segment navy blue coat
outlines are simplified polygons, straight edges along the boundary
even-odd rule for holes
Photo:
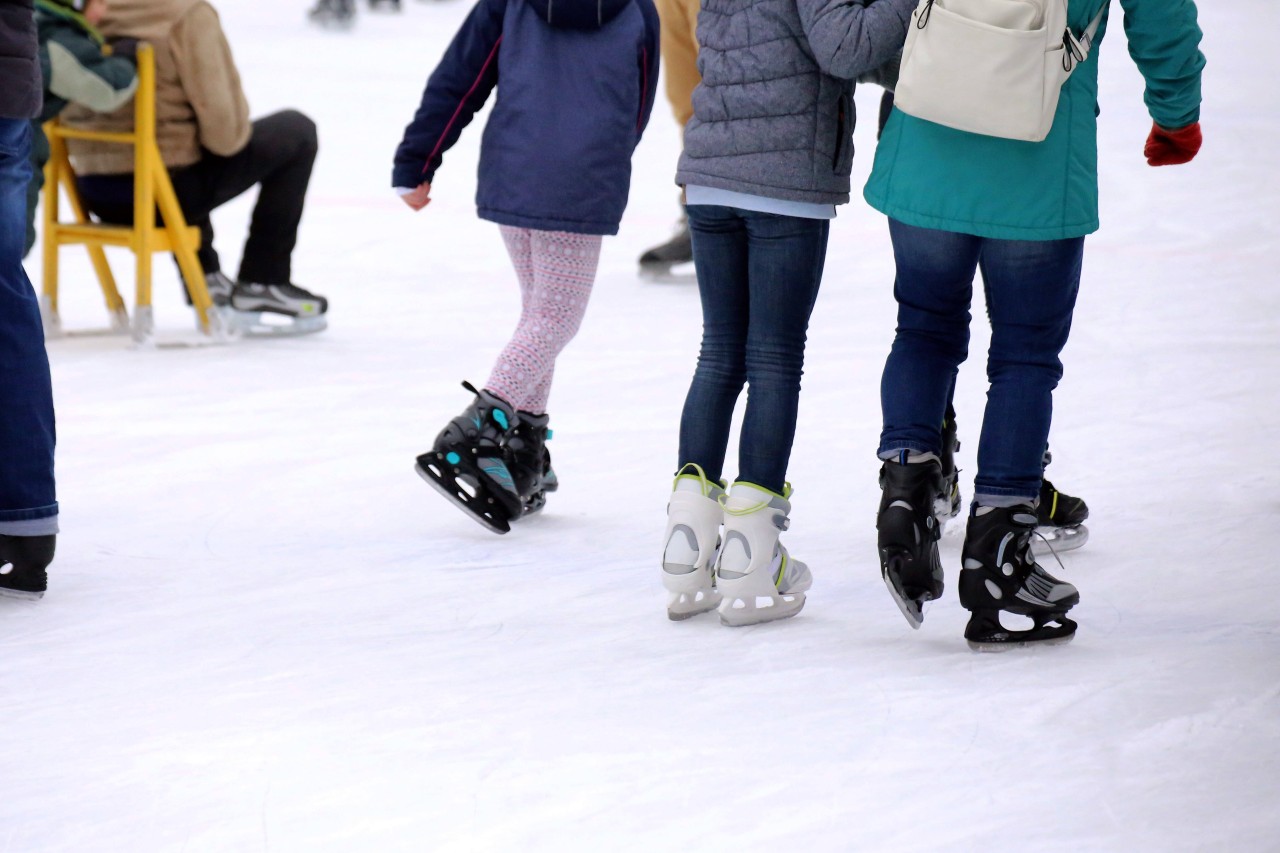
[[[476,204],[481,218],[504,225],[588,234],[616,234],[628,198],[632,155],[648,121],[657,89],[659,24],[652,0],[479,0],[427,82],[422,101],[395,154],[392,185],[409,189],[433,180],[444,156],[496,86],[498,94],[482,136]]]

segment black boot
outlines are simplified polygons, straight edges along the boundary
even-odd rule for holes
[[[511,469],[516,488],[523,501],[523,514],[528,515],[541,510],[545,505],[547,492],[554,492],[558,487],[558,481],[551,467],[551,457],[545,443],[552,437],[552,432],[547,426],[549,418],[546,414],[537,415],[519,410],[517,425],[507,440],[507,446],[510,451]]]
[[[944,587],[938,548],[940,527],[935,516],[935,505],[943,494],[945,486],[939,461],[935,460],[905,464],[887,460],[882,467],[880,477],[882,496],[877,522],[879,556],[883,580],[912,628],[919,628],[923,620],[923,603],[940,598]]]
[[[416,470],[427,482],[489,529],[499,533],[508,533],[510,520],[519,518],[523,511],[523,503],[513,480],[506,442],[518,422],[514,408],[497,396],[464,382],[463,387],[475,394],[475,400],[463,413],[450,421],[437,437],[432,450],[417,457]]]
[[[47,567],[52,561],[55,553],[56,535],[51,534],[38,536],[18,536],[0,535],[0,596],[27,599],[40,599],[47,589]]]
[[[972,614],[964,632],[970,647],[978,651],[1002,650],[1009,647],[1037,643],[1067,643],[1076,631],[1076,623],[1065,617],[1066,612],[1080,601],[1076,587],[1049,575],[1035,560],[1029,546],[1037,525],[1035,513],[1030,504],[1011,508],[976,507],[968,522],[960,581],[960,601]],[[1025,630],[1009,630],[1001,625],[999,615],[1002,610],[1032,619],[1035,627]]]

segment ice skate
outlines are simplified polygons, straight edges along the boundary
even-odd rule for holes
[[[692,243],[687,217],[682,216],[675,235],[669,240],[644,252],[638,260],[642,277],[655,281],[673,283],[696,282],[696,276],[691,269],[686,273],[678,274],[674,270],[677,266],[691,264],[693,260]]]
[[[940,462],[944,485],[944,492],[935,509],[935,514],[942,528],[945,528],[946,522],[958,516],[962,507],[962,502],[958,477],[959,471],[955,463],[955,455],[961,448],[957,435],[957,426],[953,417],[949,416],[944,419],[941,435],[941,447]]]
[[[1062,552],[1077,549],[1088,542],[1089,530],[1083,523],[1089,517],[1088,507],[1082,499],[1059,492],[1046,478],[1042,483],[1039,501],[1036,510],[1038,524],[1035,537],[1032,542],[1032,551],[1038,557],[1052,552]]]
[[[535,415],[521,410],[517,415],[517,422],[505,442],[509,452],[508,461],[514,484],[523,501],[522,517],[541,511],[545,505],[547,493],[558,489],[558,480],[551,466],[551,457],[546,445],[553,435],[547,425],[549,419],[547,414]]]
[[[445,427],[438,436],[432,450],[418,456],[415,467],[418,474],[434,488],[491,531],[502,534],[509,532],[511,520],[519,518],[523,512],[523,502],[517,490],[507,463],[508,453],[505,443],[517,421],[514,409],[504,401],[484,390],[478,390],[465,381],[462,386],[476,395],[471,405]]]
[[[925,461],[904,464],[890,460],[883,464],[880,476],[882,498],[877,518],[878,548],[882,578],[898,607],[913,629],[919,629],[924,617],[923,604],[941,597],[944,585],[938,546],[941,529],[936,513],[939,500],[946,500],[946,485],[939,460],[931,458]]]
[[[963,566],[960,577],[960,603],[972,613],[964,633],[970,647],[977,651],[998,651],[1016,646],[1066,643],[1074,636],[1077,625],[1064,614],[1080,600],[1076,587],[1048,574],[1035,560],[1029,546],[1037,524],[1035,511],[1028,505],[1009,508],[978,507],[969,519],[963,551]],[[1005,629],[1000,620],[1001,611],[1028,617],[1035,626],[1024,630]]]
[[[662,582],[669,595],[667,609],[669,620],[680,621],[714,609],[720,604],[722,597],[715,587],[714,567],[720,544],[720,530],[723,519],[723,510],[720,502],[725,493],[722,485],[708,480],[700,466],[690,463],[683,466],[677,474],[668,507],[662,563]]]
[[[307,12],[310,21],[321,26],[342,29],[349,29],[354,25],[355,15],[354,0],[318,0],[317,4]]]
[[[231,314],[229,318],[239,333],[258,336],[291,336],[315,333],[327,328],[326,314],[328,305],[326,298],[312,293],[294,284],[265,284],[237,282],[231,294],[230,299]]]
[[[737,627],[788,618],[800,612],[805,602],[805,593],[812,585],[812,575],[805,564],[792,558],[779,540],[781,532],[789,528],[789,485],[782,496],[748,483],[736,482],[724,501],[724,524],[721,549],[716,561],[715,582],[722,599],[718,608],[722,624]]]
[[[47,567],[53,560],[56,542],[56,535],[30,536],[12,536],[0,534],[0,597],[6,597],[33,600],[42,598],[47,588]]]

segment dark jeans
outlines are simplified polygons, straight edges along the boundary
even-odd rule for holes
[[[899,306],[897,333],[883,373],[881,391],[883,418],[880,453],[903,449],[939,453],[941,427],[959,366],[967,356],[974,271],[981,270],[992,333],[987,366],[990,385],[979,445],[975,493],[1030,498],[1038,497],[1052,413],[1052,393],[1063,373],[1059,355],[1068,338],[1081,272],[1084,238],[1043,241],[999,240],[911,226],[889,219],[897,271],[894,294]]]
[[[30,156],[32,125],[26,120],[0,118],[0,534],[32,536],[57,533],[57,507],[54,478],[55,421],[50,372],[38,303],[35,293],[22,266],[27,214],[27,190],[32,171]]]
[[[318,145],[316,127],[310,118],[295,110],[285,110],[254,121],[251,138],[243,150],[227,158],[206,152],[198,164],[171,170],[170,176],[187,222],[201,228],[202,242],[198,257],[206,274],[222,269],[214,246],[210,213],[256,185],[260,186],[240,264],[238,281],[280,285],[291,281],[291,260]],[[76,183],[89,209],[104,222],[127,225],[133,222],[133,174],[81,176]]]
[[[680,464],[697,463],[713,481],[721,478],[735,404],[745,382],[750,388],[740,437],[738,479],[781,493],[794,437],[808,323],[822,277],[829,230],[829,221],[766,214],[719,206],[692,205],[687,208],[703,314],[703,337],[698,363],[684,407],[680,431]]]

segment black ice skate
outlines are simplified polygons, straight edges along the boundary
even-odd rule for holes
[[[547,414],[537,415],[520,410],[518,414],[518,422],[507,439],[507,446],[510,452],[508,459],[514,483],[523,503],[523,516],[538,512],[545,506],[547,493],[558,489],[558,480],[551,466],[551,457],[545,443],[552,437],[552,432],[547,426],[549,418]]]
[[[682,217],[675,235],[669,240],[644,252],[638,260],[642,277],[656,281],[680,283],[696,281],[696,275],[678,275],[673,272],[674,267],[692,262],[693,258],[691,234],[689,229],[687,217]]]
[[[1078,626],[1064,614],[1079,601],[1078,591],[1073,585],[1052,577],[1034,560],[1029,547],[1037,524],[1035,512],[1029,505],[1009,508],[978,507],[968,521],[959,586],[961,604],[972,613],[964,633],[970,647],[976,651],[997,651],[1033,643],[1055,644],[1069,642]],[[1035,626],[1025,630],[1013,630],[1003,627],[1000,621],[1000,611],[1029,617]]]
[[[8,597],[34,600],[43,597],[47,587],[46,569],[54,557],[56,536],[51,534],[40,536],[18,536],[0,535],[0,597]]]
[[[944,587],[938,548],[940,526],[935,515],[935,506],[945,487],[939,460],[932,460],[907,464],[887,460],[882,467],[880,477],[882,496],[877,522],[879,556],[883,580],[908,623],[916,630],[923,623],[923,603],[940,598]]]
[[[1039,502],[1037,506],[1037,535],[1032,544],[1033,551],[1036,555],[1073,550],[1082,546],[1088,541],[1089,531],[1083,523],[1089,516],[1088,507],[1082,499],[1059,492],[1046,478],[1042,483]]]
[[[955,463],[955,454],[961,446],[957,436],[957,427],[954,417],[954,413],[949,410],[942,427],[940,464],[944,481],[944,491],[936,509],[936,514],[940,524],[944,524],[949,520],[954,518],[960,513],[962,502],[958,478],[959,471]]]
[[[475,400],[462,414],[454,418],[438,436],[432,450],[417,457],[416,468],[419,475],[443,495],[493,532],[504,534],[510,531],[510,521],[523,515],[523,503],[508,466],[508,451],[505,444],[517,422],[514,409],[498,397],[464,382],[463,387],[475,394]]]

